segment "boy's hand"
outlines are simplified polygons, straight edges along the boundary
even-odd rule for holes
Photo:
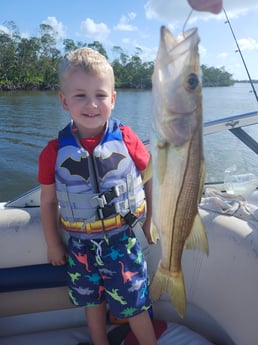
[[[199,11],[205,11],[210,12],[216,14],[220,13],[223,5],[222,0],[188,0],[188,2],[193,9]]]
[[[66,264],[67,260],[67,253],[65,248],[64,245],[61,244],[53,247],[48,247],[48,253],[47,251],[48,256],[48,260],[52,265],[57,266]]]

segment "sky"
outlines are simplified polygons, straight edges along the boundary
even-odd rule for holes
[[[62,40],[66,38],[72,39],[76,42],[91,43],[96,40],[102,43],[111,61],[116,57],[111,47],[120,46],[126,54],[130,55],[134,54],[141,49],[140,57],[145,61],[154,61],[158,48],[160,36],[160,25],[166,25],[176,37],[182,30],[197,27],[199,32],[200,40],[199,48],[200,54],[200,63],[209,67],[224,68],[228,72],[232,74],[234,79],[241,80],[248,78],[240,53],[236,52],[237,47],[223,11],[218,15],[193,11],[188,21],[187,20],[191,9],[186,0],[132,0],[126,1],[90,0],[76,0],[72,1],[56,0],[10,0],[1,2],[0,21],[0,30],[8,31],[8,22],[13,21],[23,37],[38,36],[40,24],[50,24],[57,33],[56,37],[61,47]],[[232,28],[251,78],[258,80],[258,0],[224,0],[224,8],[230,21]]]

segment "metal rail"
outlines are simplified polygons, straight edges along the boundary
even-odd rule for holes
[[[255,112],[251,112],[247,113],[223,118],[216,120],[205,122],[204,123],[204,135],[220,132],[224,130],[231,130],[237,128],[251,125],[258,124],[258,111],[253,111]]]
[[[206,135],[221,132],[225,130],[229,130],[233,134],[240,140],[248,147],[258,155],[258,145],[257,141],[241,128],[243,127],[258,124],[258,111],[252,112],[228,117],[217,120],[206,122],[204,124],[204,135]]]

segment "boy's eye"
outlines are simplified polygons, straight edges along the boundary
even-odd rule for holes
[[[99,98],[104,98],[108,96],[105,94],[97,94],[96,96]]]

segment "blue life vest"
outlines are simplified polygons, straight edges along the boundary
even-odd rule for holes
[[[96,147],[91,155],[82,146],[78,138],[72,128],[72,123],[68,124],[63,130],[59,132],[59,146],[56,163],[55,179],[56,183],[57,196],[60,206],[61,220],[65,229],[82,232],[86,229],[87,224],[102,220],[110,219],[117,215],[128,221],[123,222],[122,228],[128,223],[133,226],[130,222],[135,220],[134,215],[144,214],[145,196],[143,188],[141,176],[134,163],[123,140],[122,133],[120,129],[121,124],[118,120],[110,119],[106,130],[100,142]]]

